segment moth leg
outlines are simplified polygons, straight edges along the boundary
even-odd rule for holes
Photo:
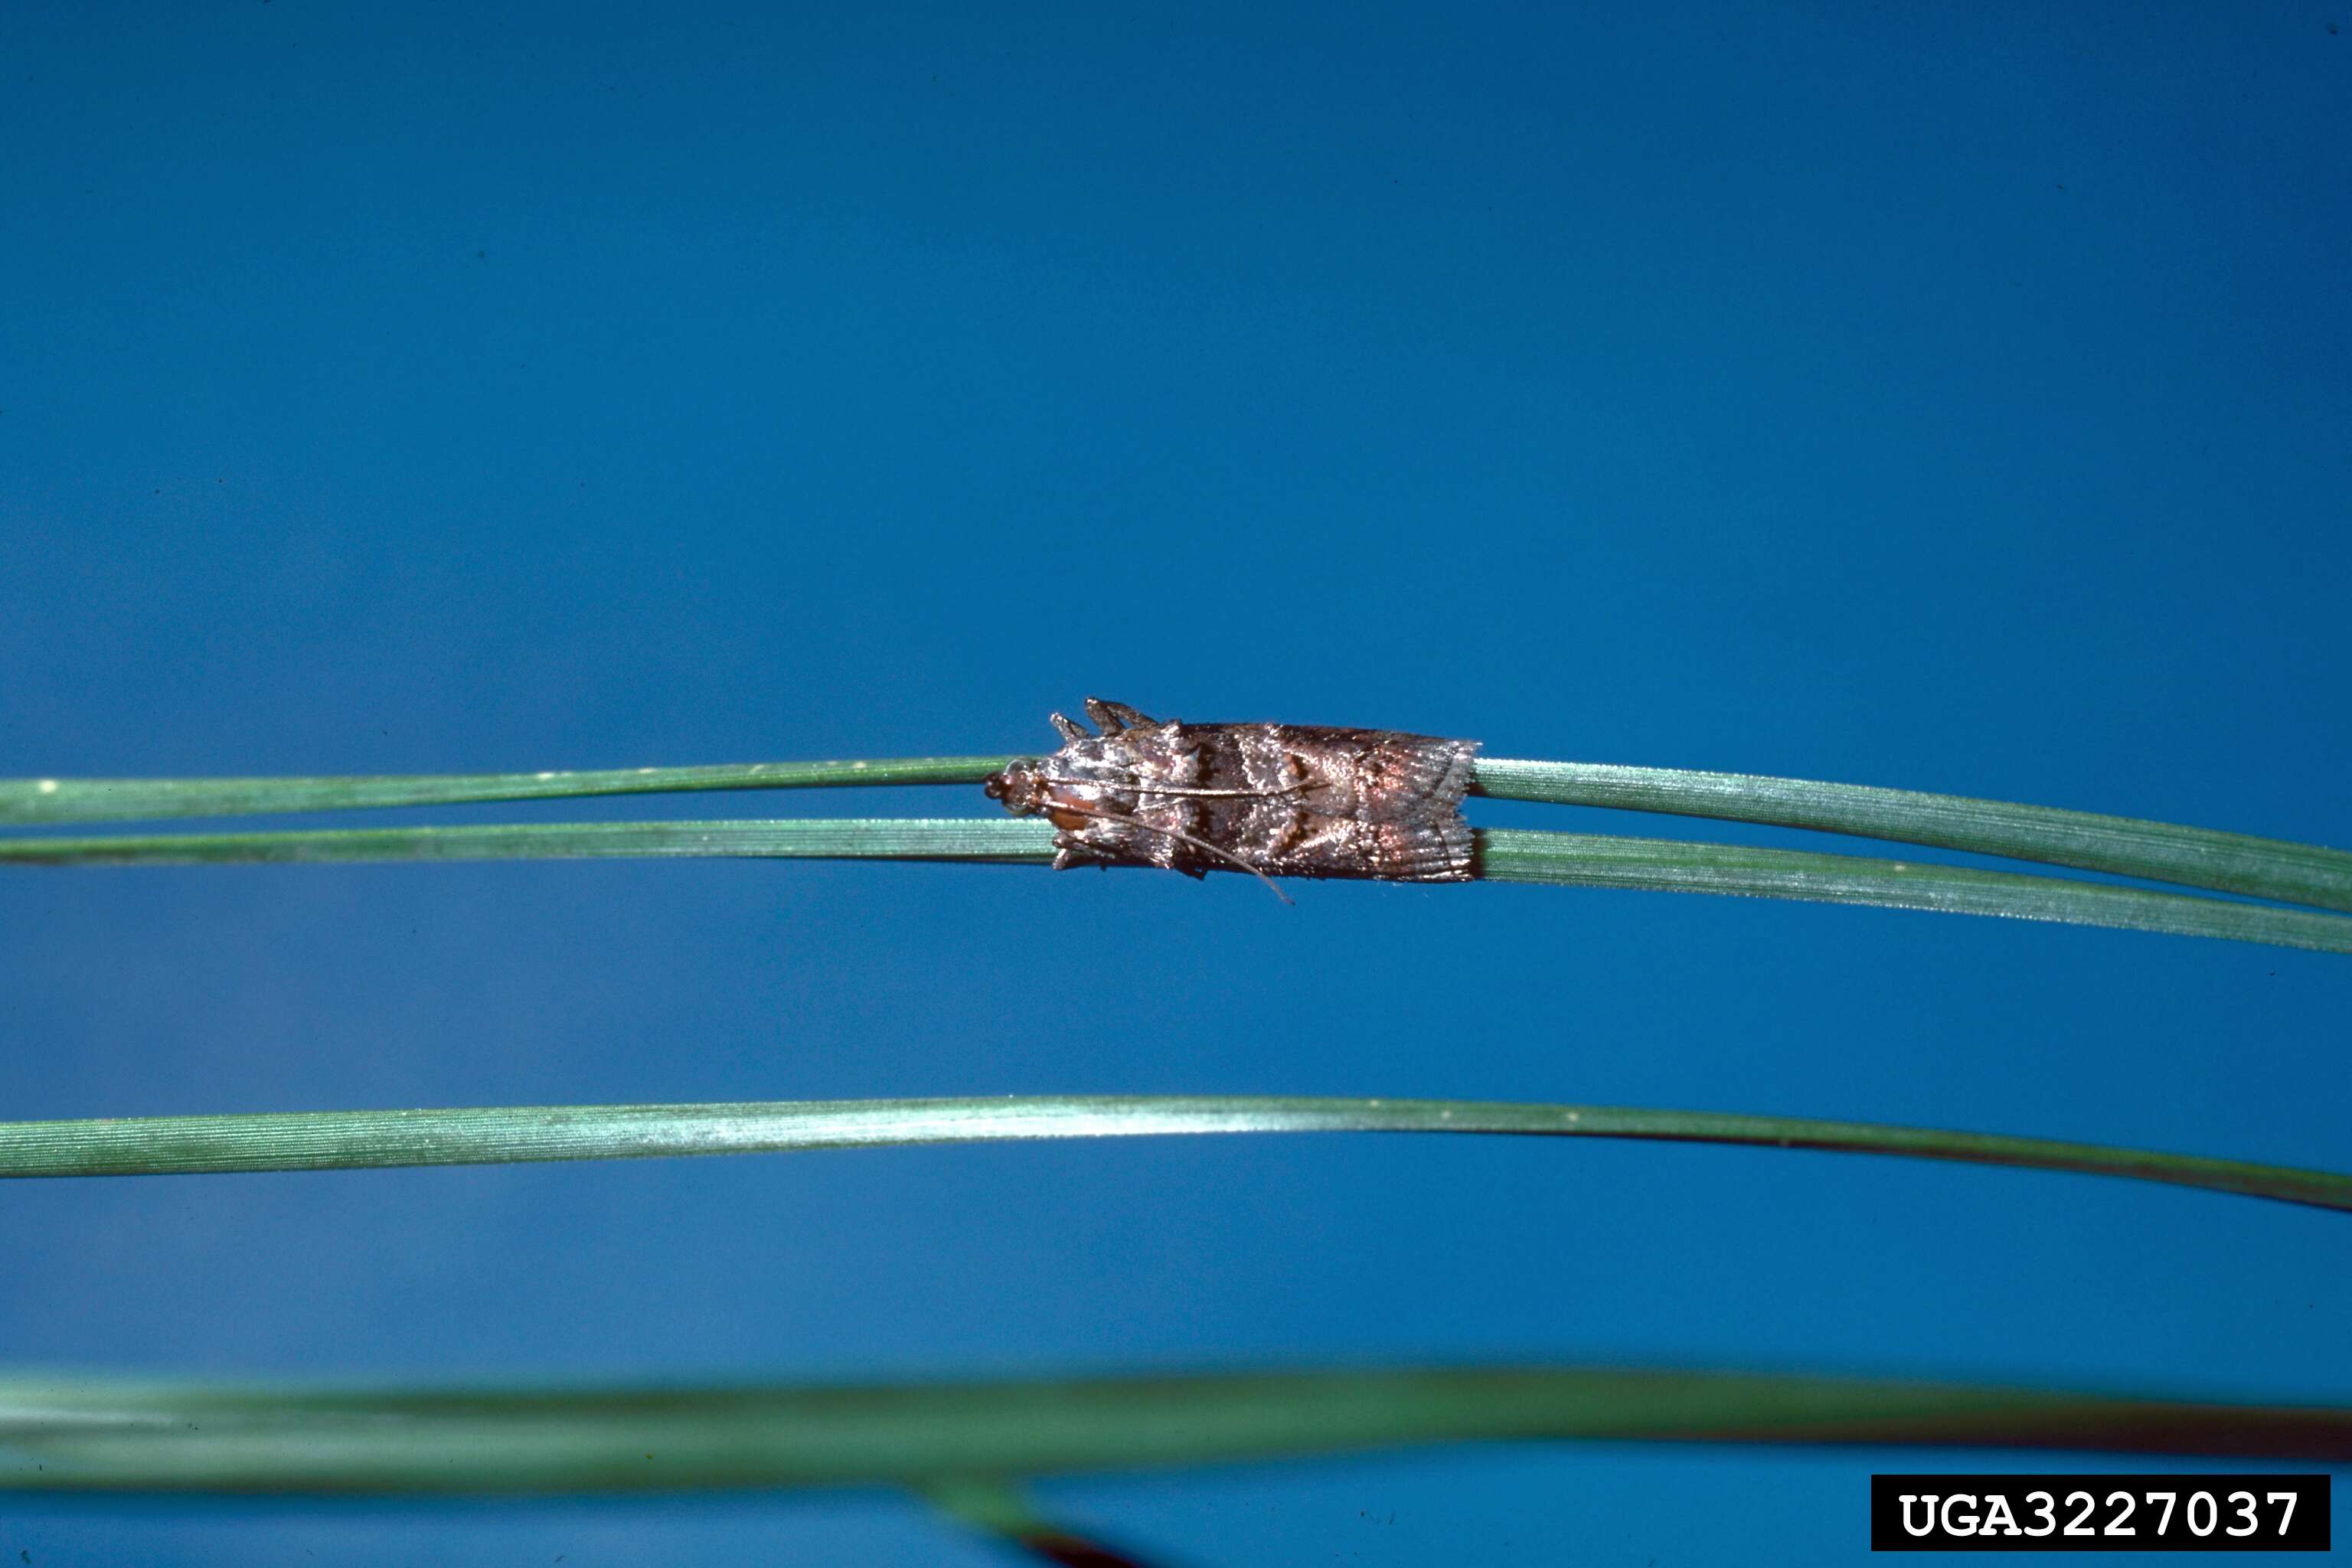
[[[1049,714],[1049,721],[1065,742],[1084,742],[1093,738],[1083,727],[1059,712]]]
[[[1115,734],[1127,728],[1155,728],[1159,721],[1126,704],[1089,697],[1085,700],[1085,710],[1107,735]]]
[[[1114,858],[1106,854],[1098,847],[1088,843],[1080,834],[1065,831],[1056,833],[1055,841],[1055,854],[1050,868],[1057,871],[1090,865],[1106,869],[1114,863]]]

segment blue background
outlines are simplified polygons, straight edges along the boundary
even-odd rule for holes
[[[1958,791],[2342,843],[2352,742],[2346,580],[2352,417],[2352,45],[2324,5],[1634,5],[1572,8],[330,6],[279,3],[8,7],[0,35],[0,773],[88,774],[466,771],[1022,750],[1089,691],[1181,717],[1370,724],[1482,738],[1492,754],[1714,767]],[[23,1117],[402,1105],[1113,1090],[1316,1092],[1610,1101],[1949,1125],[2346,1167],[2349,969],[2340,956],[1907,913],[1538,888],[1298,884],[1288,910],[1247,880],[922,866],[690,862],[100,871],[0,877],[0,1114]],[[2245,1398],[2352,1400],[2352,1260],[2339,1215],[2111,1182],[1808,1154],[1461,1140],[1182,1140],[521,1169],[16,1184],[0,1196],[0,1361],[224,1374],[859,1378],[1428,1358],[1547,1358],[1979,1378]],[[1642,1451],[1559,1444],[1054,1483],[1054,1507],[1179,1563],[1858,1558],[1866,1473],[1935,1456]],[[0,1504],[0,1550],[55,1563],[996,1560],[894,1496],[430,1508]],[[977,789],[498,808],[444,818],[989,813]],[[1477,821],[1790,840],[1712,826],[1473,803]]]

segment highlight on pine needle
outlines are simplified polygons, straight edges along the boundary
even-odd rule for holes
[[[1148,1136],[1333,1132],[1594,1138],[1898,1156],[2130,1179],[2352,1212],[2352,1175],[2200,1156],[2015,1136],[1786,1117],[1619,1107],[1423,1100],[1255,1096],[1043,1096],[988,1098],[310,1111],[0,1122],[0,1177],[21,1178],[314,1171],[800,1152],[826,1149]]]
[[[1255,1461],[1468,1442],[1562,1440],[1838,1447],[2000,1447],[2352,1463],[2352,1407],[2209,1402],[2041,1389],[1705,1371],[1549,1365],[1440,1365],[821,1386],[320,1388],[296,1385],[201,1384],[25,1372],[0,1377],[0,1489],[50,1491],[395,1496],[542,1495],[855,1486],[923,1488],[971,1476],[1035,1477]]]
[[[1473,876],[1487,881],[1734,895],[1990,916],[2239,941],[2327,952],[2352,952],[2352,920],[2339,915],[2116,884],[1848,855],[1688,841],[1506,829],[1476,831]],[[1054,829],[1034,818],[972,817],[933,819],[803,819],[499,825],[139,836],[0,837],[0,865],[70,866],[709,857],[965,861],[1045,865],[1055,855]]]

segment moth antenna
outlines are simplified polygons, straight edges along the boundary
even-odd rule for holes
[[[1317,786],[1312,784],[1301,784],[1271,790],[1245,789],[1216,789],[1151,785],[1138,780],[1129,786],[1143,794],[1202,797],[1256,798],[1265,799],[1307,793]]]
[[[1182,831],[1151,823],[1127,814],[1076,806],[1057,802],[1051,809],[1099,819],[1120,822],[1184,842],[1220,858],[1257,878],[1286,905],[1296,904],[1265,871],[1220,847]]]
[[[1313,781],[1271,789],[1220,789],[1155,785],[1132,777],[1117,784],[1115,787],[1132,790],[1139,794],[1202,797],[1270,799],[1309,793],[1321,786]],[[1064,776],[1041,772],[1040,776],[1045,783],[1090,786],[1106,785],[1109,781],[1081,775]],[[1038,766],[1052,759],[1036,759]]]

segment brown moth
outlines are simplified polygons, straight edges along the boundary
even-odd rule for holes
[[[1154,720],[1124,704],[1087,698],[1085,706],[1100,736],[1057,712],[1050,719],[1066,743],[1050,756],[1015,761],[985,781],[986,793],[1016,815],[1043,816],[1056,826],[1055,867],[1130,865],[1173,868],[1198,879],[1211,869],[1238,869],[1273,884],[1274,876],[1458,882],[1473,876],[1473,837],[1458,808],[1470,782],[1478,743],[1386,731],[1274,724],[1187,723]]]

